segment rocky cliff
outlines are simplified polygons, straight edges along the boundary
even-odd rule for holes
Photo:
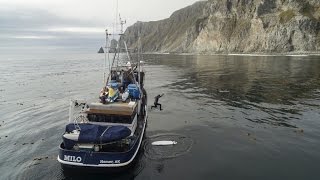
[[[143,52],[164,52],[187,53],[219,53],[234,52],[249,53],[253,52],[260,53],[307,52],[320,50],[320,0],[210,0],[208,1],[200,1],[192,5],[175,12],[167,19],[151,22],[138,22],[127,28],[124,36],[130,48],[136,49],[138,42],[138,38],[140,35]]]

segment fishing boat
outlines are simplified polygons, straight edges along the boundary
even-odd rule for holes
[[[63,168],[105,168],[109,169],[129,166],[136,158],[141,146],[146,127],[148,114],[147,113],[147,94],[144,85],[145,74],[142,63],[139,55],[136,61],[133,60],[125,42],[121,37],[115,50],[113,50],[114,54],[112,61],[109,66],[109,75],[104,74],[104,84],[99,96],[96,101],[90,102],[83,100],[71,100],[70,104],[69,121],[62,136],[63,140],[59,147],[59,154],[57,159],[61,164]],[[106,29],[106,49],[105,53],[111,52],[107,44],[110,35]],[[127,63],[122,63],[120,54],[126,54]],[[120,35],[123,35],[122,27]]]

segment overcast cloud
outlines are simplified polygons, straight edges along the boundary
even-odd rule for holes
[[[80,33],[82,38],[88,38],[103,35],[105,28],[111,29],[115,21],[117,2],[116,0],[0,0],[0,38],[27,39],[45,39],[62,38],[68,36],[76,36]],[[137,21],[150,21],[163,19],[169,17],[174,11],[192,4],[197,0],[118,0],[119,12],[123,18],[127,20],[127,26],[131,25]]]
[[[20,54],[24,55],[33,53],[46,52],[51,52],[55,54],[62,52],[94,52],[104,45],[104,31],[107,27],[112,32],[115,21],[117,0],[0,0],[0,56],[6,54],[10,57],[14,54]],[[118,9],[123,19],[127,21],[126,27],[131,25],[138,21],[152,21],[167,18],[175,11],[192,4],[198,0],[118,0]]]

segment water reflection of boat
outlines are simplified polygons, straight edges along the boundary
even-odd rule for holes
[[[140,60],[135,63],[130,61],[132,60],[129,53],[125,42],[123,41],[129,61],[127,64],[119,65],[119,54],[121,49],[119,44],[116,50],[112,64],[110,67],[110,73],[100,94],[100,100],[96,102],[89,102],[77,100],[71,101],[70,107],[69,122],[63,135],[63,142],[60,144],[58,160],[64,167],[83,167],[106,168],[110,169],[128,166],[133,162],[141,146],[147,122],[147,95],[144,86],[144,80],[145,72],[142,70]]]

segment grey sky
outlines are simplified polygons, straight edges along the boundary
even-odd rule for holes
[[[103,35],[103,31],[106,27],[112,29],[114,22],[114,18],[116,14],[116,0],[0,0],[0,39],[6,39],[10,38],[19,39],[33,39],[38,40],[45,39],[62,38],[68,36],[76,36],[76,33],[81,34],[81,38],[89,38],[95,36],[99,36]],[[198,0],[118,0],[119,12],[123,18],[127,20],[127,27],[137,21],[147,21],[158,20],[169,17],[172,12],[179,9],[192,4]]]
[[[0,0],[0,61],[3,56],[23,55],[21,56],[43,53],[51,54],[68,53],[72,52],[81,53],[89,53],[96,52],[99,48],[105,44],[104,35],[105,27],[112,31],[114,22],[115,21],[117,0]],[[198,0],[118,0],[119,12],[123,18],[127,21],[126,27],[131,25],[137,21],[152,21],[167,18],[175,11],[192,4]]]

